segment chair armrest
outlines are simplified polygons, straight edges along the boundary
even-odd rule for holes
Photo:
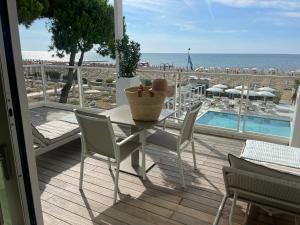
[[[136,132],[130,135],[123,140],[119,142],[117,142],[118,147],[119,146],[122,146],[123,145],[137,136],[138,136],[144,131],[139,131],[137,132]]]
[[[185,120],[183,119],[181,119],[173,116],[169,116],[171,117],[168,117],[168,119],[175,119],[182,122]]]
[[[161,131],[163,131],[170,134],[175,136],[178,137],[179,137],[179,133],[175,133],[168,131],[163,130]],[[161,129],[155,127],[151,129],[157,130],[161,130]]]

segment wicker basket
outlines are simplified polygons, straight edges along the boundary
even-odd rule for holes
[[[133,119],[135,120],[142,121],[155,121],[158,119],[164,104],[165,96],[166,95],[162,92],[158,92],[152,93],[148,90],[152,87],[144,87],[143,91],[139,93],[138,91],[139,87],[132,87],[125,89],[126,96],[127,96],[131,111]]]

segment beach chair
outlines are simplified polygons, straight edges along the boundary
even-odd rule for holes
[[[184,120],[179,134],[175,134],[170,132],[166,132],[165,130],[156,129],[154,133],[149,136],[146,141],[148,144],[152,144],[169,150],[177,153],[178,164],[180,176],[181,184],[184,189],[185,185],[184,174],[183,167],[181,157],[181,153],[185,150],[186,146],[190,144],[192,145],[193,160],[194,164],[194,169],[197,169],[195,151],[193,135],[195,122],[200,109],[202,104],[200,102],[187,112]]]
[[[223,174],[226,192],[220,206],[213,224],[217,225],[227,198],[233,198],[229,219],[229,224],[231,225],[235,207],[238,200],[248,203],[246,214],[247,216],[252,204],[260,207],[270,214],[281,213],[286,213],[295,216],[295,224],[298,224],[300,212],[300,148],[297,148],[270,143],[265,142],[248,140],[245,145],[243,152],[239,158],[229,154],[229,159],[230,167],[223,167]]]
[[[40,125],[35,125],[31,124],[34,144],[34,148],[36,156],[42,154],[72,141],[79,138],[79,134],[80,130],[77,122],[75,116],[67,116],[59,120],[55,120],[43,123]]]

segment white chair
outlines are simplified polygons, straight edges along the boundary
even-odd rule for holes
[[[229,154],[228,156],[230,167],[223,166],[223,174],[226,192],[219,208],[215,219],[213,225],[217,225],[221,216],[222,211],[228,198],[233,198],[229,219],[229,224],[232,225],[235,206],[238,200],[248,203],[245,220],[246,220],[251,205],[257,205],[270,214],[281,213],[286,213],[295,216],[295,224],[298,225],[298,221],[300,213],[300,184],[299,169],[300,149],[292,147],[258,141],[247,140],[242,154],[240,158],[234,156]]]
[[[195,151],[193,135],[195,122],[198,114],[201,107],[202,103],[199,103],[190,110],[187,113],[183,121],[181,129],[179,134],[174,134],[170,132],[165,132],[167,131],[157,129],[156,131],[147,138],[146,142],[162,147],[177,153],[178,159],[179,170],[181,181],[182,186],[184,189],[185,184],[183,168],[182,164],[181,155],[182,152],[188,144],[192,144],[193,159],[194,165],[194,169],[197,169]]]
[[[120,139],[116,140],[112,125],[109,117],[80,110],[74,110],[81,130],[81,140],[82,146],[81,161],[80,174],[79,189],[82,189],[83,178],[84,162],[85,158],[90,157],[102,161],[107,162],[111,171],[111,164],[116,165],[115,183],[114,192],[114,205],[117,200],[118,184],[120,164],[122,160],[126,158],[135,151],[142,149],[144,155],[144,149],[140,143],[136,140],[140,134],[139,132],[132,134],[124,139]],[[145,174],[145,162],[144,159],[142,163],[143,173],[143,178]]]

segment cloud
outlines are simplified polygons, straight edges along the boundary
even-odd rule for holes
[[[243,8],[249,7],[266,8],[275,8],[286,9],[288,10],[293,9],[300,8],[300,1],[298,0],[210,0],[212,4],[213,3],[216,3],[221,4],[232,7]]]
[[[279,14],[282,16],[292,18],[300,18],[300,12],[283,12]]]
[[[146,0],[140,1],[142,0],[123,0],[123,5],[128,7],[137,9],[142,10],[156,12],[162,12],[165,8],[167,5],[171,3],[169,0],[160,1]]]
[[[214,19],[215,18],[214,14],[212,10],[211,4],[211,0],[205,0],[207,5],[208,10],[211,17],[212,18]]]

